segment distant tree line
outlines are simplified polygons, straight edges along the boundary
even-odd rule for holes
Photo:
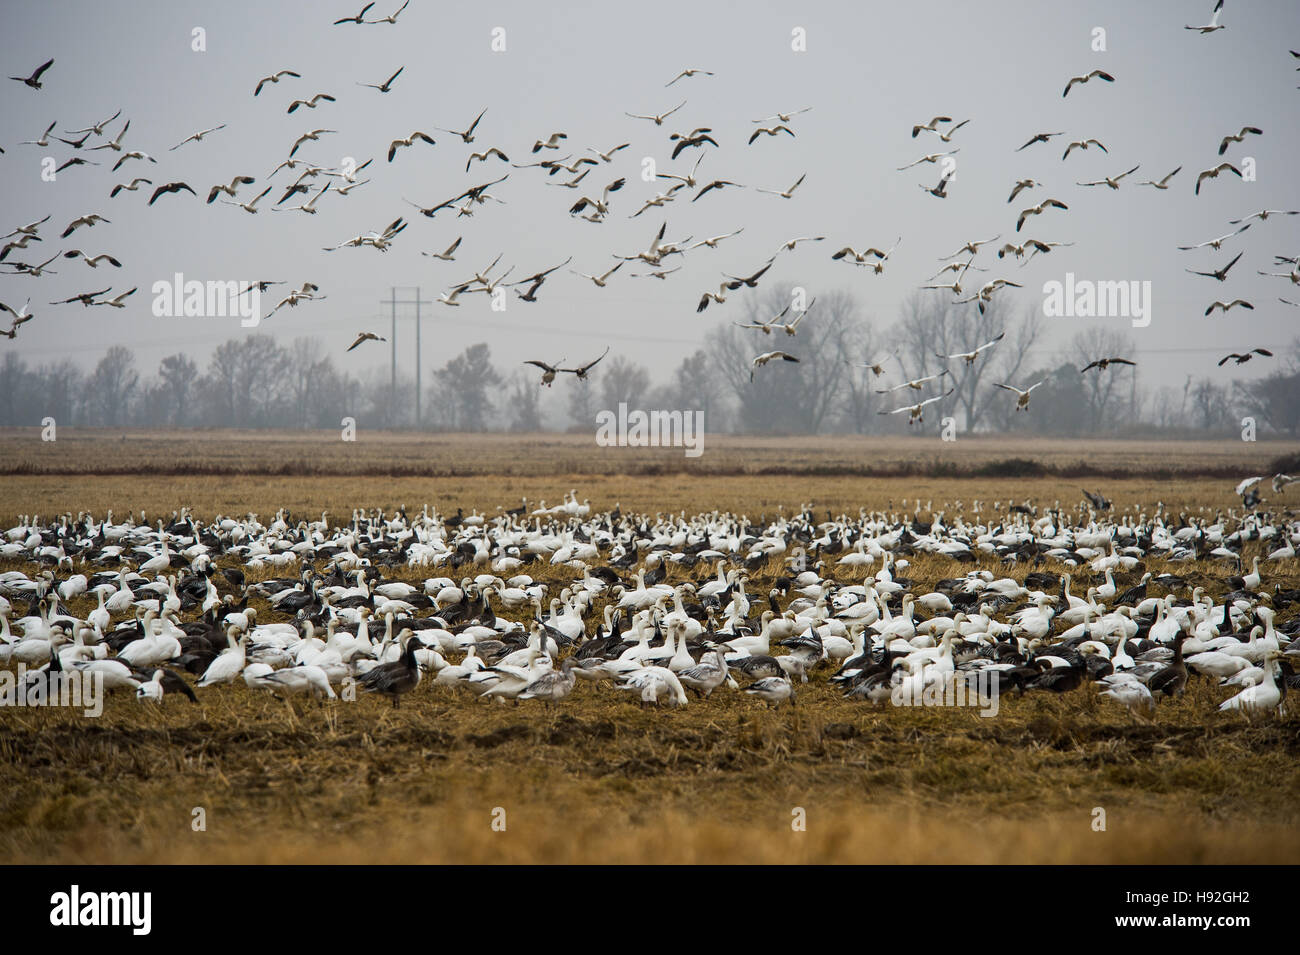
[[[213,350],[204,367],[183,352],[169,355],[151,372],[138,366],[131,349],[115,345],[88,371],[68,358],[33,366],[12,346],[0,354],[0,426],[33,426],[49,415],[65,427],[336,429],[345,416],[366,428],[520,432],[592,429],[596,413],[626,403],[630,409],[703,410],[708,431],[763,434],[905,433],[908,414],[880,414],[953,389],[947,400],[926,409],[924,430],[932,434],[947,416],[956,432],[1023,432],[1055,435],[1222,434],[1238,430],[1243,416],[1255,417],[1260,434],[1300,435],[1300,342],[1263,378],[1233,381],[1227,368],[1216,377],[1188,377],[1182,387],[1142,387],[1142,369],[1119,365],[1084,375],[1078,370],[1094,358],[1132,355],[1135,342],[1122,330],[1095,325],[1078,332],[1048,365],[1030,359],[1045,330],[1036,309],[1017,315],[997,297],[984,312],[916,293],[893,325],[878,331],[849,293],[820,294],[793,337],[776,323],[768,334],[741,325],[770,320],[789,305],[796,289],[777,285],[708,333],[704,347],[686,356],[666,379],[656,382],[646,367],[625,355],[611,353],[583,380],[562,374],[551,389],[539,387],[540,373],[531,368],[502,369],[493,364],[489,344],[477,343],[430,372],[417,425],[413,376],[380,368],[361,375],[339,369],[318,338],[302,337],[283,345],[263,333],[233,338]],[[1033,393],[1030,413],[1016,413],[1014,396],[993,386],[999,381],[1023,387],[1045,377],[1051,381]],[[752,357],[773,349],[789,351],[801,361],[772,363],[751,374]],[[915,390],[886,388],[947,370],[947,376]],[[999,339],[973,362],[948,358]]]

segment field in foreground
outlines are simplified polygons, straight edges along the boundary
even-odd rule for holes
[[[117,698],[97,722],[51,711],[3,714],[0,762],[0,859],[9,862],[937,862],[1294,863],[1294,794],[1300,787],[1296,719],[1248,724],[1213,712],[1216,695],[1205,686],[1161,710],[1154,725],[1136,724],[1084,691],[1067,698],[1004,699],[994,719],[954,710],[871,709],[811,683],[793,708],[771,711],[742,694],[724,693],[674,712],[646,712],[611,689],[580,685],[568,702],[550,713],[534,702],[495,707],[451,691],[423,687],[397,710],[366,696],[356,703],[281,702],[236,686],[201,693],[200,706],[172,700],[160,711]],[[207,831],[192,832],[193,809],[205,809]],[[797,807],[807,816],[806,832],[791,829]],[[1106,831],[1093,831],[1097,808],[1105,811]]]
[[[1137,723],[1087,688],[1062,696],[1003,696],[998,716],[984,720],[972,710],[883,708],[842,700],[822,668],[800,689],[797,705],[776,710],[726,688],[679,711],[647,711],[610,687],[581,684],[561,706],[484,704],[458,691],[424,685],[396,710],[366,695],[354,703],[274,700],[237,685],[201,691],[197,706],[172,697],[160,710],[117,696],[97,721],[61,710],[0,710],[0,860],[87,862],[604,862],[1295,862],[1294,792],[1300,791],[1300,715],[1247,722],[1214,709],[1226,693],[1198,679],[1184,698],[1161,706],[1152,724]],[[880,479],[786,475],[620,476],[557,473],[444,478],[278,477],[215,481],[211,477],[9,476],[0,487],[0,514],[147,510],[152,518],[189,504],[201,517],[290,507],[298,516],[345,516],[353,507],[478,508],[490,514],[524,496],[556,502],[571,486],[597,506],[695,513],[717,507],[774,515],[813,500],[820,509],[945,507],[969,512],[972,501],[1023,500],[1074,507],[1080,482],[1072,479]],[[1147,477],[1101,484],[1118,506],[1212,514],[1241,504],[1222,479],[1160,481]],[[1146,568],[1176,570],[1220,597],[1236,567],[1206,562]],[[972,569],[941,557],[917,558],[908,572],[923,585]],[[1270,569],[1270,582],[1300,587],[1300,567],[1293,559]],[[763,594],[781,565],[771,560],[750,591]],[[533,575],[557,584],[574,576],[568,568],[546,568]],[[194,809],[205,810],[206,832],[191,829]],[[429,573],[403,570],[391,576],[417,582]],[[1076,594],[1097,580],[1077,573]],[[1105,811],[1105,831],[1094,830],[1097,808]],[[838,570],[842,582],[859,582],[862,575]],[[801,808],[807,831],[791,829]]]

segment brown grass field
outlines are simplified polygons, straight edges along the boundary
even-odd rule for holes
[[[1195,678],[1185,698],[1162,705],[1152,722],[1138,722],[1085,687],[1064,696],[1005,696],[991,720],[969,709],[879,708],[842,699],[822,667],[799,690],[797,705],[775,709],[726,688],[679,711],[646,711],[611,687],[581,682],[564,704],[493,705],[426,683],[397,708],[365,695],[356,702],[280,701],[235,685],[200,690],[198,706],[171,695],[160,709],[115,695],[99,720],[61,709],[0,709],[0,862],[708,862],[1281,863],[1297,861],[1300,715],[1246,721],[1216,711],[1226,692]],[[1226,475],[1257,473],[1292,445],[1018,444],[1013,440],[940,442],[718,439],[699,470],[616,474],[621,449],[595,449],[579,438],[365,438],[352,447],[226,435],[63,436],[43,448],[34,434],[1,435],[0,513],[11,527],[15,515],[145,510],[151,520],[188,505],[202,518],[288,508],[297,516],[346,518],[354,507],[462,508],[491,514],[520,500],[557,502],[570,487],[598,508],[696,512],[718,509],[772,516],[808,501],[836,513],[878,508],[967,511],[976,500],[1077,504],[1080,484],[1102,489],[1120,508],[1210,514],[1241,506]],[[851,471],[903,460],[914,445],[920,455],[962,455],[961,471],[1017,456],[1064,468],[1077,461],[1134,462],[1131,477],[866,476]],[[1150,564],[1148,571],[1175,570],[1221,596],[1234,566]],[[923,587],[971,567],[924,555],[906,571]],[[1300,561],[1267,567],[1268,583],[1300,587]],[[417,467],[423,455],[431,475],[375,473],[385,455]],[[275,463],[301,459],[329,465],[313,473],[276,473]],[[775,559],[753,577],[749,591],[761,595],[782,567]],[[528,571],[557,585],[576,576],[571,568]],[[206,809],[206,832],[190,828],[194,808]],[[441,571],[403,571],[395,576],[416,582]],[[806,831],[791,830],[796,806],[806,813]],[[211,462],[233,462],[247,472],[225,474]],[[157,476],[126,465],[161,461]],[[1106,810],[1106,830],[1092,828],[1097,807]],[[989,569],[1021,579],[1029,567]],[[279,619],[259,600],[259,621]],[[83,599],[70,608],[83,615],[94,603]],[[0,570],[34,568],[0,561]]]

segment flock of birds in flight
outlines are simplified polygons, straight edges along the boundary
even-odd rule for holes
[[[796,515],[757,519],[721,512],[654,516],[596,510],[572,490],[559,505],[522,505],[490,515],[354,511],[344,523],[296,518],[281,509],[267,525],[251,515],[200,522],[187,510],[155,523],[67,514],[48,522],[26,516],[0,536],[0,556],[35,567],[0,573],[0,665],[20,665],[25,693],[38,692],[65,673],[98,675],[107,691],[129,691],[148,704],[241,682],[254,692],[350,699],[348,687],[399,700],[419,687],[426,672],[439,694],[459,689],[482,700],[562,702],[582,680],[594,695],[609,685],[644,705],[679,706],[740,690],[772,705],[791,704],[804,683],[878,706],[959,693],[1065,693],[1091,686],[1141,720],[1200,681],[1219,709],[1252,717],[1283,712],[1287,689],[1300,689],[1293,665],[1300,658],[1299,617],[1276,619],[1300,597],[1265,569],[1295,558],[1300,525],[1258,510],[1193,517],[1157,509],[1118,514],[1103,495],[1085,491],[1086,504],[1042,509],[1008,502],[960,502],[820,518],[805,504]],[[957,574],[927,586],[907,574],[920,559],[945,559]],[[1208,563],[1238,569],[1237,575],[1179,574]]]
[[[531,142],[533,161],[516,164],[502,146],[492,145],[467,153],[466,174],[478,163],[544,172],[547,186],[572,189],[579,194],[568,210],[570,216],[598,224],[611,218],[617,196],[627,184],[626,176],[611,177],[601,188],[590,188],[583,180],[609,166],[630,143],[551,158],[565,149],[568,133],[555,130]],[[954,304],[975,304],[982,314],[999,291],[1024,286],[1004,277],[973,284],[967,274],[989,271],[974,264],[983,246],[994,246],[999,262],[1013,257],[1025,266],[1036,257],[1073,244],[1020,235],[1025,225],[1055,212],[1068,212],[1067,202],[1049,196],[1018,211],[1014,238],[997,245],[1003,234],[963,243],[921,289],[950,292]],[[372,180],[360,177],[375,160],[329,168],[298,157],[298,149],[339,131],[325,127],[308,130],[293,140],[287,155],[266,178],[285,170],[298,173],[271,207],[273,211],[316,215],[320,203],[349,195]],[[656,172],[656,178],[670,183],[628,215],[631,220],[689,196],[692,204],[724,190],[750,188],[733,180],[699,175],[702,160],[721,151],[712,127],[702,126],[669,134],[672,161],[693,149],[699,152],[689,172]],[[605,290],[624,265],[635,262],[642,270],[628,276],[664,280],[682,267],[670,262],[700,248],[712,249],[744,233],[744,227],[698,240],[693,236],[669,239],[665,220],[642,251],[612,254],[613,263],[590,273],[569,268],[569,272]],[[143,150],[126,148],[129,118],[111,139],[108,127],[121,117],[121,109],[105,120],[56,136],[51,122],[40,138],[20,144],[47,148],[54,139],[75,151],[56,171],[101,163],[87,157],[107,149],[116,173],[128,163],[158,165],[159,160]],[[551,275],[570,265],[572,258],[507,282],[515,267],[496,272],[503,256],[499,254],[488,266],[439,293],[438,302],[449,307],[461,306],[461,297],[481,292],[493,297],[510,288],[521,302],[533,303]],[[79,259],[89,268],[122,268],[120,258],[108,252],[91,255],[78,248],[59,252],[40,262],[24,262],[15,255],[44,240],[40,232],[49,215],[0,237],[0,273],[41,277],[58,258]],[[724,275],[716,290],[705,290],[698,299],[697,313],[726,302],[729,293],[756,288],[781,254],[804,244],[826,241],[825,234],[787,239],[749,275]],[[505,201],[490,191],[510,179],[508,172],[429,205],[408,201],[425,218],[473,216],[481,205]],[[433,134],[445,134],[465,146],[474,146],[486,107],[463,129],[431,127],[391,140],[385,157],[390,165],[402,151],[438,144]],[[241,190],[259,185],[255,176],[241,174],[207,188],[206,203],[221,202],[253,215],[276,186],[267,184],[248,199]],[[954,389],[922,398],[923,386],[949,376],[948,370],[877,390],[881,393],[916,392],[915,402],[879,414],[908,414],[909,424],[923,421],[925,407],[946,398]],[[162,183],[139,175],[113,185],[109,199],[150,186],[149,207],[171,196],[202,194],[182,178]],[[367,247],[386,252],[410,223],[401,215],[384,227],[323,247],[326,252]],[[902,236],[887,248],[843,246],[830,259],[882,274]],[[732,323],[768,336],[780,331],[794,340],[815,302],[815,298],[790,318],[791,305],[767,320]],[[755,120],[748,147],[762,140],[796,138],[796,119],[811,106]],[[1207,241],[1179,247],[1179,251],[1222,250],[1225,243],[1274,216],[1294,216],[1300,211],[1265,209],[1230,222],[1237,230]],[[913,140],[928,133],[947,146],[971,120],[938,115],[911,128]],[[137,287],[114,294],[112,286],[49,303],[124,308]],[[550,386],[560,374],[570,373],[582,380],[602,356],[569,369],[560,361],[528,361],[542,372],[540,384]],[[325,298],[316,283],[306,282],[282,297],[266,318],[283,308]],[[336,26],[394,24],[410,2],[406,0],[394,13],[368,20],[373,2],[356,14],[333,21]],[[1288,271],[1257,271],[1300,286],[1300,256],[1275,255],[1275,265]],[[334,94],[318,91],[288,103],[287,116],[338,102]],[[19,310],[0,301],[0,309],[12,315],[11,327],[0,333],[14,340],[21,326],[34,319],[30,297]],[[1094,82],[1116,83],[1112,73],[1096,69],[1068,79],[1061,98]],[[255,98],[274,85],[303,79],[295,70],[279,69],[259,79],[252,90]],[[1117,192],[1141,164],[1114,175],[1076,182],[1081,188],[1102,187]],[[1225,172],[1241,177],[1242,171],[1228,159],[1197,174],[1193,194]],[[661,128],[688,103],[685,99],[661,113],[625,113],[628,118]],[[999,382],[996,387],[1015,394],[1015,410],[1028,410],[1031,393],[1051,380],[1047,378],[1024,387]],[[1109,154],[1105,144],[1093,136],[1068,140],[1060,160],[1094,149]],[[74,218],[60,233],[61,240],[111,219],[94,212]],[[800,362],[793,352],[775,349],[753,356],[750,377],[770,362]],[[1220,140],[1219,157],[1250,136],[1264,135],[1261,128],[1245,124]],[[1217,363],[1241,365],[1257,356],[1273,357],[1268,349],[1256,346],[1226,355]],[[1243,253],[1239,252],[1222,267],[1185,271],[1224,283]],[[1238,297],[1210,302],[1204,314],[1255,308],[1249,300]],[[167,149],[170,154],[227,129],[222,123],[193,133]],[[26,77],[10,77],[38,92],[55,60],[49,59]],[[924,155],[898,170],[945,162],[961,151],[959,147]],[[937,185],[919,187],[938,200],[947,198],[954,174],[947,164]],[[1000,335],[970,352],[938,357],[972,364],[997,345]],[[754,191],[790,201],[808,176],[804,172],[787,188],[758,188]],[[1081,370],[1103,372],[1112,365],[1136,365],[1123,356],[1104,356],[1090,362]],[[1067,134],[1063,131],[1038,132],[1013,151],[1018,154]],[[356,82],[383,95],[402,79],[404,65],[380,82]],[[1028,176],[1014,181],[1007,203],[1045,184]],[[1181,165],[1159,179],[1145,179],[1137,184],[1165,192],[1182,169]],[[461,237],[442,250],[421,254],[443,262],[456,262]],[[1226,28],[1218,22],[1224,0],[1218,0],[1209,24],[1185,27],[1206,34]],[[889,355],[851,363],[881,377]],[[666,86],[715,73],[691,67],[679,72]],[[361,331],[347,351],[386,338],[370,331]],[[260,279],[247,287],[262,292],[287,282]],[[1300,307],[1300,303],[1279,297],[1286,304]],[[88,147],[91,138],[105,141]]]

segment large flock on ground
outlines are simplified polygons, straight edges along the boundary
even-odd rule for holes
[[[104,685],[155,703],[176,692],[197,700],[237,682],[271,694],[358,698],[357,690],[399,700],[412,693],[559,704],[571,695],[617,691],[644,705],[680,706],[739,690],[772,704],[794,703],[800,685],[830,681],[848,698],[886,706],[901,693],[980,685],[1005,693],[1097,691],[1144,719],[1198,679],[1222,688],[1221,707],[1254,715],[1281,711],[1297,657],[1294,573],[1300,521],[1260,509],[1191,516],[1156,507],[1118,515],[1104,496],[1090,491],[1079,505],[906,502],[896,511],[833,516],[807,505],[796,514],[757,518],[717,511],[692,517],[597,511],[571,491],[562,503],[447,516],[430,507],[308,520],[280,512],[266,525],[253,515],[201,521],[185,510],[162,521],[66,514],[47,522],[27,517],[4,533],[0,558],[26,568],[0,573],[0,663],[21,672],[28,687],[62,672],[100,674]],[[926,587],[908,576],[912,563],[932,557],[950,563],[952,574]],[[1206,576],[1206,562],[1222,562],[1237,574]]]

